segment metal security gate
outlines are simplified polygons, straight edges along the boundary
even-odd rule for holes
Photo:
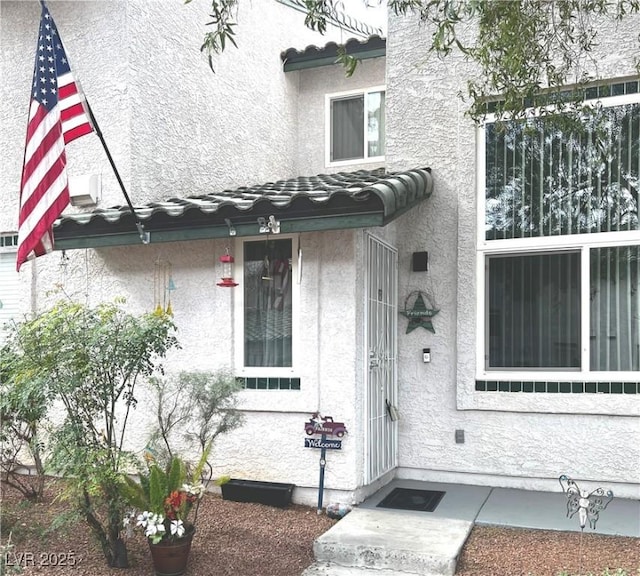
[[[397,466],[397,423],[396,419],[397,390],[397,250],[366,233],[367,255],[365,332],[365,341],[367,356],[365,407],[366,420],[365,435],[365,474],[364,483],[369,484]]]

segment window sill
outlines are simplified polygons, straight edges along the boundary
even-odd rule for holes
[[[327,168],[332,168],[364,164],[383,163],[385,162],[385,158],[383,155],[378,157],[364,158],[344,160],[331,162],[332,161],[326,161],[325,166]]]

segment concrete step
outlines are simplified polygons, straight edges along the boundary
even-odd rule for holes
[[[340,576],[358,572],[338,572],[339,567],[367,569],[375,576],[389,576],[413,574],[423,576],[454,576],[457,558],[473,525],[470,521],[432,517],[427,513],[410,513],[403,511],[356,508],[314,542],[314,552],[318,565],[329,564],[329,571],[316,573]],[[381,571],[389,571],[388,575]]]
[[[406,572],[402,572],[391,570],[379,570],[371,568],[362,568],[341,566],[333,563],[323,563],[317,562],[304,571],[302,576],[414,576]],[[419,576],[438,576],[431,574],[422,574]]]

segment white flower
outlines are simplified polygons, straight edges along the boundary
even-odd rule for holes
[[[184,535],[185,531],[184,525],[182,520],[172,520],[170,526],[170,530],[172,535],[178,535],[176,536],[181,537]]]
[[[164,516],[157,514],[150,514],[146,525],[145,536],[149,537],[160,536],[165,533],[164,520]]]
[[[188,484],[184,483],[181,488],[181,491],[185,492],[191,495],[197,496],[199,499],[204,494],[205,488],[203,484],[195,485]]]
[[[137,516],[137,521],[136,526],[140,526],[144,528],[146,528],[147,525],[152,515],[149,511],[145,511],[143,512]]]

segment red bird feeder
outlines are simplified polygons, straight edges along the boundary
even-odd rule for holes
[[[217,286],[226,287],[235,287],[239,284],[233,280],[233,270],[234,258],[228,252],[220,257],[219,260],[223,266],[223,275],[221,281],[217,283]]]

